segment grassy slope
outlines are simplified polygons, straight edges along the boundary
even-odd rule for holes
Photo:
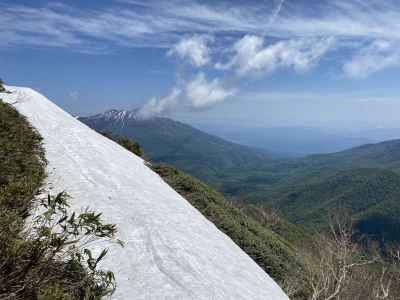
[[[227,235],[277,281],[281,282],[292,273],[299,269],[292,244],[259,223],[228,202],[222,195],[198,180],[172,167],[164,165],[156,165],[152,167],[162,178],[212,222],[222,231]]]
[[[10,291],[15,289],[13,285],[18,286],[24,278],[20,267],[34,255],[29,251],[31,245],[20,236],[23,228],[25,219],[28,215],[34,196],[39,189],[45,176],[44,162],[44,152],[41,146],[41,138],[38,134],[29,124],[14,108],[0,100],[0,242],[0,297],[15,297],[11,299],[33,299],[28,285],[21,296],[10,296]]]
[[[312,246],[312,238],[309,232],[301,225],[297,225],[290,222],[275,211],[258,205],[254,205],[245,203],[240,203],[232,202],[234,206],[239,208],[241,212],[252,218],[265,227],[269,229],[297,248],[306,250]]]
[[[45,162],[43,150],[41,146],[41,137],[17,111],[9,105],[0,101],[0,206],[1,208],[0,213],[4,218],[4,215],[9,215],[18,216],[19,222],[26,216],[31,205],[32,198],[39,188],[45,176],[45,171],[44,166]]]

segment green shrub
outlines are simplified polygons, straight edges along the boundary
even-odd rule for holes
[[[0,289],[0,299],[42,299],[74,299],[99,299],[103,296],[111,294],[115,288],[113,273],[97,269],[98,264],[106,254],[106,249],[96,257],[84,246],[86,241],[94,242],[98,239],[113,239],[116,229],[114,225],[104,224],[100,220],[101,215],[87,210],[80,214],[67,214],[67,195],[62,193],[56,196],[40,200],[39,205],[40,214],[32,219],[29,226],[25,226],[25,220],[29,216],[34,199],[38,199],[42,183],[46,175],[45,170],[46,162],[41,137],[21,115],[11,106],[0,101]]]
[[[98,263],[107,255],[107,250],[103,250],[96,258],[85,245],[94,243],[98,239],[112,239],[116,231],[115,225],[103,224],[100,219],[101,215],[87,210],[80,214],[68,213],[67,194],[61,193],[54,197],[49,196],[41,201],[39,210],[43,212],[34,218],[30,227],[17,235],[5,226],[2,226],[2,235],[12,234],[13,238],[5,240],[0,247],[0,299],[6,296],[16,299],[34,299],[39,295],[46,297],[50,295],[55,299],[100,299],[105,296],[112,294],[115,288],[115,282],[113,273],[109,271],[98,270]],[[4,219],[0,223],[4,225]]]

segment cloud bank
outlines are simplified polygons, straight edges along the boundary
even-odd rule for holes
[[[146,119],[164,115],[179,108],[184,108],[192,110],[200,110],[212,107],[214,104],[221,102],[234,95],[236,91],[233,89],[226,88],[221,81],[217,78],[210,80],[207,79],[204,73],[200,72],[191,80],[181,83],[173,88],[171,93],[165,97],[159,98],[152,98],[141,107],[138,114],[141,118]]]
[[[187,84],[186,91],[187,96],[193,108],[198,109],[209,107],[215,104],[223,101],[229,97],[234,95],[237,92],[233,89],[225,88],[221,82],[218,78],[208,81],[203,73],[199,73],[194,79]]]
[[[177,88],[173,88],[170,94],[164,97],[160,98],[153,98],[149,100],[146,104],[139,109],[138,114],[139,118],[148,119],[156,116],[160,116],[165,114],[169,112],[174,109],[178,105],[179,97],[181,94],[181,90]]]
[[[239,76],[243,76],[253,72],[261,72],[270,73],[280,68],[292,68],[298,71],[305,71],[312,67],[334,44],[334,39],[330,38],[312,39],[308,38],[304,39],[296,39],[277,42],[268,46],[264,46],[264,38],[252,35],[246,35],[234,44],[233,49],[234,55],[230,61],[226,64],[217,64],[217,68],[224,69],[235,69]]]

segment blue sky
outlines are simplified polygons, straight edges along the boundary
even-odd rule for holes
[[[400,74],[400,5],[396,0],[378,1],[371,0],[301,1],[297,0],[235,1],[196,1],[192,0],[150,1],[129,0],[101,1],[87,1],[1,0],[0,5],[0,75],[8,84],[29,86],[41,91],[58,104],[72,113],[86,115],[112,108],[129,108],[141,107],[142,116],[167,115],[188,122],[224,125],[265,126],[378,127],[398,127],[400,104],[398,79]]]

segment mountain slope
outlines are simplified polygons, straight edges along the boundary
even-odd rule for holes
[[[303,158],[291,159],[283,159],[271,161],[267,164],[261,165],[257,167],[223,170],[216,178],[217,183],[221,186],[220,190],[232,196],[239,197],[258,202],[259,201],[274,203],[287,189],[303,183],[310,183],[324,179],[334,175],[340,171],[363,168],[385,169],[393,171],[400,174],[400,140],[393,140],[374,144],[368,144],[340,152],[325,154],[311,155]]]
[[[292,220],[297,223],[305,224],[309,226],[322,225],[326,224],[326,216],[337,211],[345,211],[349,213],[354,217],[366,225],[367,220],[373,216],[383,218],[391,222],[395,226],[399,226],[400,222],[400,176],[392,171],[377,169],[354,169],[346,171],[341,171],[334,175],[316,182],[306,183],[299,187],[292,187],[284,197],[277,202],[282,211]],[[391,237],[400,239],[400,236]]]
[[[78,119],[90,127],[101,132],[109,132],[115,135],[131,138],[140,143],[153,161],[171,164],[203,179],[207,179],[221,169],[226,169],[234,167],[250,167],[259,165],[271,160],[271,155],[264,150],[259,150],[252,148],[229,142],[215,136],[206,133],[183,123],[166,118],[154,118],[145,120],[137,117],[136,111],[124,111],[110,110],[108,112],[90,117],[83,117]]]
[[[291,161],[282,166],[284,170],[286,170],[290,176],[300,177],[309,176],[316,176],[320,177],[321,173],[331,175],[334,171],[356,168],[382,168],[400,172],[400,140],[392,140],[374,144],[368,144],[347,150],[339,152],[328,154],[312,155],[305,158]]]
[[[396,170],[400,170],[400,140],[392,140],[374,144],[368,144],[344,151],[332,154],[309,157],[321,164],[323,163],[328,164],[336,164],[340,162],[340,167],[343,167],[347,165],[369,167],[378,167]]]
[[[114,299],[277,299],[288,299],[276,283],[230,239],[206,219],[183,198],[171,188],[156,174],[147,167],[142,160],[113,142],[93,131],[63,111],[44,97],[31,89],[10,87],[12,93],[4,97],[6,102],[11,103],[25,116],[39,132],[44,139],[44,146],[48,163],[48,183],[54,192],[65,190],[72,196],[72,209],[89,206],[103,212],[105,221],[116,224],[119,230],[119,238],[127,243],[122,249],[109,244],[110,252],[103,263],[105,268],[114,270],[118,286]],[[93,250],[100,249],[105,245],[93,245]],[[79,203],[75,203],[73,199],[80,199]]]
[[[331,154],[313,155],[305,158],[279,162],[275,165],[261,173],[265,175],[263,184],[251,184],[245,179],[241,181],[253,187],[253,194],[248,197],[259,201],[266,202],[275,206],[292,222],[303,224],[312,228],[324,226],[327,224],[327,216],[336,211],[347,211],[356,221],[360,231],[380,240],[400,242],[400,218],[400,140],[393,140],[374,144],[368,144],[348,150]]]

